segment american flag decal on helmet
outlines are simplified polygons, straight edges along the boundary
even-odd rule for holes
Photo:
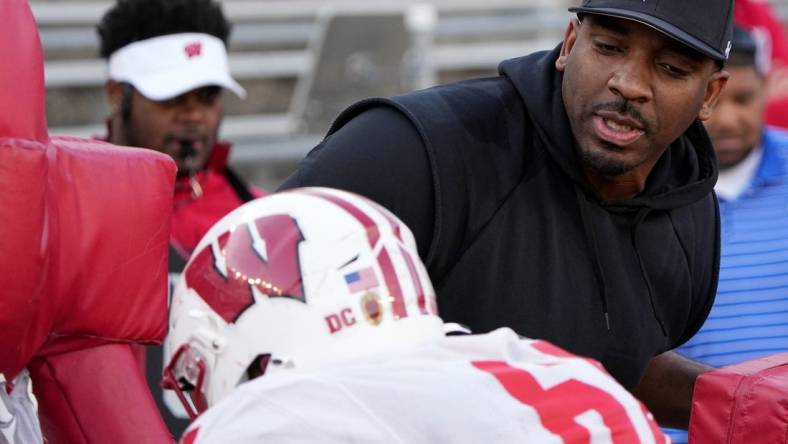
[[[400,222],[384,208],[373,202],[360,199],[355,195],[317,189],[305,189],[301,192],[322,198],[341,208],[358,221],[366,230],[368,244],[372,250],[378,267],[377,273],[373,266],[368,271],[363,270],[343,276],[352,294],[375,287],[381,287],[388,297],[386,299],[390,305],[391,314],[395,320],[418,314],[437,314],[434,292],[427,296],[424,290],[424,285],[429,285],[428,278],[424,276],[425,282],[421,281],[421,276],[409,251],[402,247],[404,241]],[[386,231],[399,241],[399,246],[383,245],[380,241]],[[408,311],[405,294],[415,291],[416,304]]]
[[[371,267],[367,267],[358,271],[347,274],[344,277],[346,283],[351,293],[361,292],[379,285],[373,269]]]

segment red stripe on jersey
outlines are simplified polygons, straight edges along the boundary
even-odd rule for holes
[[[396,319],[407,317],[407,313],[401,288],[394,268],[390,257],[385,247],[383,248],[378,255],[377,259],[384,277],[384,279],[388,288],[392,303],[392,311]]]
[[[405,248],[400,245],[400,251],[405,260],[417,294],[417,303],[421,314],[428,314],[426,307],[426,301],[424,291],[415,265],[410,253]]]
[[[368,239],[371,247],[374,248],[380,237],[380,235],[377,224],[366,214],[361,210],[351,203],[339,197],[329,193],[318,190],[308,189],[303,189],[304,193],[323,198],[338,206],[346,211],[363,225],[367,232]]]
[[[609,392],[574,379],[569,379],[548,389],[544,389],[538,382],[533,375],[522,369],[512,367],[503,361],[475,361],[471,364],[481,370],[489,373],[496,378],[510,395],[521,402],[534,408],[538,413],[543,426],[551,432],[559,436],[566,442],[590,442],[591,437],[588,429],[575,422],[575,418],[579,415],[592,410],[600,414],[605,424],[610,431],[613,442],[617,444],[635,444],[640,443],[637,433],[627,414],[626,410]]]
[[[179,442],[181,444],[191,444],[195,443],[199,430],[199,427],[189,430],[184,434]]]
[[[663,432],[659,426],[653,418],[653,416],[642,403],[640,405],[641,411],[648,419],[648,424],[653,436],[656,443],[667,442],[667,441]]]

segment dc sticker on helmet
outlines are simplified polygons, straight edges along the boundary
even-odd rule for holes
[[[295,220],[287,215],[273,215],[257,219],[252,223],[239,225],[219,236],[216,242],[198,252],[185,272],[186,285],[199,293],[208,305],[228,323],[235,322],[242,313],[254,303],[254,290],[270,297],[286,297],[305,302],[299,259],[299,244],[304,238]],[[269,248],[278,252],[277,260],[269,263],[267,252]]]

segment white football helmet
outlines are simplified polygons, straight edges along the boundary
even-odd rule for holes
[[[290,369],[308,369],[347,358],[401,348],[442,336],[442,320],[438,317],[434,290],[419,256],[412,233],[397,217],[369,199],[347,192],[324,188],[304,188],[271,195],[245,204],[221,219],[198,244],[176,287],[170,309],[163,387],[175,390],[192,417],[222,399],[240,383],[264,373],[269,374]]]

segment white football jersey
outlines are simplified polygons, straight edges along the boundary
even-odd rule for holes
[[[521,339],[510,329],[500,329],[488,334],[448,337],[405,351],[377,355],[324,367],[316,371],[264,376],[237,387],[232,394],[198,418],[183,435],[182,443],[455,443],[665,443],[670,441],[659,429],[650,413],[594,361],[573,356],[544,341]]]

